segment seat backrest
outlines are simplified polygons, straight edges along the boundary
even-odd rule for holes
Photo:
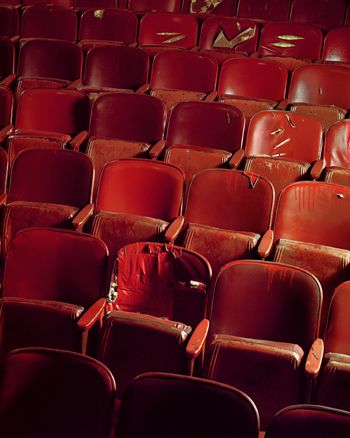
[[[218,71],[218,63],[206,55],[197,52],[189,51],[184,51],[170,50],[158,53],[154,58],[150,82],[151,89],[172,89],[189,90],[209,93],[215,89]]]
[[[100,95],[95,101],[91,110],[90,125],[90,135],[96,137],[101,137],[114,138],[122,140],[134,141],[150,143],[155,143],[162,138],[166,121],[166,112],[164,104],[158,98],[144,94],[128,93],[112,93]]]
[[[349,436],[350,422],[350,416],[349,412],[324,406],[314,405],[295,405],[283,409],[276,414],[267,428],[265,435],[266,438],[295,438],[293,437],[305,438],[313,436],[318,436],[324,438],[346,438]]]
[[[316,277],[306,271],[299,268],[270,262],[247,260],[241,260],[228,263],[219,272],[213,290],[210,316],[212,336],[216,334],[297,344],[305,350],[310,348],[311,344],[318,335],[320,314],[322,303],[322,288]]]
[[[80,208],[91,202],[91,189],[94,175],[93,166],[90,158],[84,154],[79,152],[66,150],[48,149],[27,149],[18,154],[13,164],[10,178],[8,194],[8,202],[21,201],[51,203],[68,205]]]
[[[348,323],[350,314],[349,310],[350,308],[350,282],[346,281],[336,288],[332,298],[329,310],[325,334],[325,352],[339,353],[345,355],[350,355],[350,339],[348,327]]]
[[[68,41],[37,39],[25,41],[20,50],[18,64],[18,76],[54,78],[73,81],[79,79],[82,73],[82,69],[83,57],[81,48],[77,45]]]
[[[114,269],[113,278],[116,285],[117,298],[115,304],[119,310],[144,313],[182,322],[195,328],[203,318],[205,314],[208,289],[211,277],[211,269],[207,260],[198,253],[178,246],[154,242],[129,244],[119,250]]]
[[[137,47],[121,46],[101,46],[90,49],[86,58],[83,79],[84,86],[101,87],[106,87],[126,89],[136,89],[147,82],[149,70],[149,57],[145,51]]]
[[[115,8],[105,8],[103,9],[87,9],[82,15],[80,19],[79,36],[78,40],[100,40],[119,41],[125,44],[130,44],[136,41],[138,23],[136,15],[132,12],[128,10],[119,10]]]
[[[259,426],[259,414],[252,400],[242,392],[230,386],[194,377],[160,373],[147,373],[136,378],[129,386],[122,400],[121,408],[116,436],[123,438],[132,438],[142,435],[157,438],[163,437],[166,430],[167,438],[199,436],[206,438],[217,436],[224,438],[234,437],[257,438]],[[182,409],[184,399],[188,405],[188,409]],[[147,413],[144,407],[147,406]]]
[[[204,14],[209,13],[213,15],[228,16],[235,16],[236,11],[237,1],[235,0],[208,0],[210,1],[202,0],[183,0],[182,11],[185,13]]]
[[[15,47],[12,41],[6,37],[0,37],[0,75],[1,81],[7,76],[14,73],[15,68]]]
[[[189,189],[185,211],[186,221],[236,231],[248,231],[258,233],[263,233],[270,227],[275,196],[272,184],[264,178],[253,174],[224,169],[210,169],[199,172],[192,178]]]
[[[227,50],[228,54],[232,52],[241,52],[252,53],[256,50],[259,36],[259,32],[257,24],[253,21],[228,17],[223,17],[211,16],[206,19],[202,25],[201,29],[199,45],[200,49],[210,50],[211,49]]]
[[[258,52],[259,56],[273,56],[292,57],[301,59],[316,60],[320,59],[323,42],[323,36],[321,30],[317,27],[309,24],[282,22],[272,22],[267,24],[262,28],[259,44],[259,48]]]
[[[350,28],[346,27],[341,27],[339,28],[335,28],[330,30],[324,38],[324,42],[322,54],[322,60],[325,62],[342,62],[346,63],[350,62]]]
[[[75,42],[77,35],[78,21],[76,13],[73,9],[56,5],[34,5],[26,7],[23,11],[21,21],[21,38],[53,38]]]
[[[59,436],[70,438],[81,435],[91,438],[95,437],[108,438],[111,432],[113,406],[116,389],[114,378],[106,366],[96,360],[85,355],[66,351],[40,348],[23,348],[11,352],[7,357],[0,371],[0,375],[2,391],[0,397],[0,432],[2,436],[11,436],[15,438],[26,436],[40,437]]]
[[[140,13],[151,12],[179,12],[181,7],[181,0],[128,0],[128,8],[135,11]]]
[[[0,148],[0,194],[6,193],[7,187],[8,169],[9,167],[8,156],[5,150],[1,147]]]
[[[38,88],[26,90],[19,96],[15,123],[16,129],[25,130],[48,131],[58,133],[67,134],[73,136],[88,128],[90,108],[89,97],[85,94],[76,90],[62,89],[51,89]]]
[[[45,228],[34,228],[20,231],[10,244],[7,254],[4,271],[3,292],[3,297],[17,297],[29,299],[50,300],[80,305],[87,308],[100,298],[106,296],[106,289],[107,281],[106,274],[108,251],[105,244],[99,239],[91,235],[73,231]]]
[[[230,95],[239,96],[256,99],[266,99],[275,101],[279,101],[285,97],[287,85],[288,71],[286,67],[282,64],[274,61],[250,58],[232,58],[227,60],[222,64],[218,85],[218,95]]]
[[[350,71],[346,67],[342,67],[331,65],[310,64],[299,67],[293,72],[288,94],[288,100],[292,103],[303,103],[319,105],[334,105],[346,109],[350,107],[350,91],[348,85],[350,78]]]
[[[339,185],[321,182],[313,182],[307,181],[292,184],[288,186],[281,192],[278,204],[276,210],[275,222],[273,227],[276,239],[287,239],[329,246],[337,248],[350,249],[350,237],[348,231],[348,226],[350,218],[350,188]]]
[[[45,5],[45,7],[48,3],[48,1],[46,0],[22,0],[21,3],[22,6],[41,5]],[[55,5],[61,6],[69,8],[73,8],[74,6],[74,0],[55,0]]]
[[[346,2],[343,0],[309,0],[306,2],[303,0],[293,0],[292,2],[289,20],[293,22],[316,24],[326,28],[329,28],[343,25],[346,11]]]
[[[17,7],[12,6],[10,2],[6,2],[6,4],[0,4],[0,22],[1,26],[0,35],[5,37],[11,38],[19,34],[19,16]]]
[[[350,120],[340,120],[331,126],[326,133],[324,144],[324,156],[325,162],[327,167],[334,166],[341,167],[346,169],[350,168],[350,151],[349,147],[350,125]]]
[[[322,147],[322,139],[323,131],[321,123],[315,118],[311,116],[283,111],[261,111],[253,116],[250,122],[245,143],[245,152],[246,156],[260,156],[276,158],[296,160],[311,163],[320,158]]]
[[[292,0],[239,0],[237,12],[237,16],[241,18],[250,18],[263,20],[270,21],[288,21],[289,17],[290,8]]]
[[[102,172],[97,193],[96,206],[96,211],[107,211],[139,215],[157,218],[169,221],[175,218],[179,214],[181,206],[183,193],[184,177],[183,172],[177,167],[167,163],[138,159],[122,159],[107,163]]]
[[[239,109],[229,105],[213,102],[208,102],[194,101],[192,102],[181,102],[174,107],[170,115],[166,137],[167,144],[170,146],[182,145],[195,146],[200,146],[224,150],[233,152],[240,148],[242,144],[245,124],[245,120],[242,113]]]
[[[144,46],[154,46],[190,48],[194,47],[197,43],[198,25],[197,20],[189,14],[161,13],[149,13],[144,15],[140,22],[140,26],[138,40],[139,45]]]
[[[14,101],[13,95],[11,91],[8,87],[0,85],[0,127],[3,127],[9,124],[12,120]]]

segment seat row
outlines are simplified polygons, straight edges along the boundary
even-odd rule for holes
[[[221,167],[239,169],[265,176],[274,184],[276,198],[285,186],[299,180],[322,180],[350,186],[349,173],[348,140],[349,120],[344,119],[333,124],[326,133],[323,142],[323,131],[321,123],[312,116],[286,111],[267,110],[258,112],[252,118],[245,136],[245,121],[242,112],[236,107],[218,102],[191,101],[178,103],[167,116],[164,104],[157,97],[135,93],[110,93],[98,95],[91,108],[88,96],[80,91],[61,89],[28,89],[19,97],[14,125],[10,124],[13,100],[8,88],[0,87],[3,103],[1,126],[1,144],[7,151],[10,168],[19,151],[30,148],[71,149],[84,151],[91,157],[95,171],[94,200],[101,171],[106,163],[114,159],[136,157],[164,160],[181,168],[185,174],[187,188],[193,175],[202,169]],[[1,192],[7,191],[7,172],[3,170]],[[5,170],[7,160],[6,155],[2,161]]]
[[[247,260],[230,262],[222,268],[212,288],[210,288],[210,266],[204,257],[193,251],[174,245],[138,242],[121,248],[117,256],[111,288],[108,294],[106,277],[108,250],[103,242],[92,235],[56,229],[33,228],[20,231],[11,243],[6,259],[1,300],[1,355],[2,361],[11,350],[26,347],[48,347],[87,353],[107,365],[117,382],[116,397],[121,400],[134,377],[145,372],[168,372],[186,375],[196,375],[236,387],[253,399],[257,406],[261,420],[261,429],[265,430],[276,413],[290,404],[310,402],[348,410],[349,370],[348,324],[350,281],[340,284],[333,297],[326,328],[321,340],[319,333],[323,294],[319,281],[309,271],[281,263]]]
[[[112,8],[85,10],[78,23],[78,16],[74,10],[58,6],[32,5],[24,9],[19,24],[19,16],[16,8],[8,6],[0,6],[1,35],[16,40],[21,37],[20,44],[29,38],[54,38],[73,42],[78,41],[84,51],[97,45],[122,44],[137,44],[152,53],[162,47],[170,47],[188,49],[210,50],[219,60],[230,55],[258,54],[258,56],[277,56],[295,58],[293,62],[289,60],[289,66],[293,68],[307,60],[312,61],[321,60],[325,62],[349,62],[349,27],[334,28],[327,33],[323,42],[323,32],[316,26],[305,23],[281,22],[269,22],[262,27],[261,32],[257,23],[248,19],[210,16],[201,25],[193,14],[148,13],[141,20],[139,25],[136,15],[131,11]]]
[[[253,401],[242,392],[232,387],[203,379],[167,373],[148,373],[138,376],[130,384],[119,409],[113,411],[116,383],[110,371],[100,362],[79,354],[60,350],[40,348],[22,348],[10,353],[0,368],[1,389],[0,398],[0,430],[2,435],[16,438],[57,436],[71,438],[81,435],[91,438],[135,438],[139,436],[158,438],[192,437],[198,434],[204,438],[209,438],[218,434],[222,437],[243,436],[247,438],[257,438],[259,431],[259,415]],[[311,434],[315,436],[322,432],[323,438],[347,438],[349,431],[349,412],[313,405],[297,405],[285,408],[274,417],[265,434],[266,438],[297,437],[305,438]],[[183,409],[183,400],[186,400],[187,408]],[[16,421],[20,415],[21,421]]]
[[[86,0],[56,0],[54,4],[69,7],[74,7],[79,10],[83,10],[89,8],[107,8],[112,7],[127,8],[139,14],[141,14],[152,11],[165,12],[181,12],[198,14],[202,16],[208,14],[227,16],[236,16],[240,18],[246,18],[264,21],[281,21],[304,22],[316,24],[326,28],[338,26],[348,23],[348,19],[347,2],[343,0],[337,0],[330,3],[326,0],[319,1],[313,0],[306,3],[304,0],[284,0],[276,3],[276,0],[211,0],[207,1],[199,0]],[[18,0],[2,0],[2,3],[14,5],[17,7],[35,4],[47,4],[47,0],[24,0],[21,2]]]
[[[298,67],[291,75],[290,84],[288,70],[284,64],[272,60],[248,58],[228,58],[219,69],[218,62],[202,52],[167,50],[157,54],[150,69],[148,56],[142,49],[131,47],[96,47],[89,52],[84,72],[82,70],[82,52],[78,45],[69,42],[37,39],[26,42],[21,48],[17,72],[2,80],[2,84],[15,88],[17,97],[27,88],[38,87],[61,88],[65,87],[82,89],[89,93],[105,91],[135,91],[151,94],[163,100],[169,110],[179,101],[194,100],[215,100],[239,107],[248,121],[259,110],[275,108],[316,115],[326,129],[334,122],[345,117],[350,107],[349,86],[350,69],[334,65],[316,64],[309,64]],[[61,58],[67,61],[58,63]]]

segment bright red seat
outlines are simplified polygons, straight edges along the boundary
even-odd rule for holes
[[[345,67],[350,61],[350,45],[349,41],[350,37],[350,29],[347,27],[338,27],[330,30],[325,37],[321,59],[326,63],[344,63]]]

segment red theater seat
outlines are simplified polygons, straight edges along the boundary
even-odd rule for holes
[[[291,111],[312,115],[320,120],[325,130],[329,128],[332,123],[345,117],[350,106],[350,95],[348,85],[350,78],[350,70],[344,67],[329,65],[314,65],[305,65],[298,68],[293,72],[289,89],[287,102],[283,106],[289,105]]]
[[[244,166],[245,171],[255,173],[265,177],[273,183],[277,198],[282,189],[291,183],[304,179],[319,179],[324,163],[320,160],[322,149],[322,124],[312,116],[282,111],[261,111],[252,117],[247,134],[244,151],[246,158]]]
[[[174,245],[155,243],[135,243],[121,248],[117,256],[113,278],[114,286],[113,293],[116,299],[113,305],[117,310],[113,311],[106,317],[98,358],[105,363],[118,378],[118,397],[122,395],[129,382],[139,374],[150,371],[174,372],[182,374],[193,374],[194,360],[202,354],[209,323],[204,318],[211,275],[211,270],[207,261],[199,254]]]
[[[27,348],[14,351],[6,359],[0,370],[0,375],[2,391],[0,397],[0,432],[2,436],[10,436],[14,438],[20,438],[32,436],[39,438],[59,436],[69,438],[81,436],[88,438],[109,438],[111,432],[113,404],[115,395],[115,381],[109,370],[102,364],[87,356],[60,350],[54,350],[39,348]]]
[[[59,39],[67,41],[75,42],[77,37],[78,21],[76,13],[73,9],[53,4],[54,5],[38,5],[27,6],[23,11],[21,19],[21,31],[20,29],[21,42],[24,42],[23,39],[36,38],[55,39]]]
[[[0,4],[0,35],[4,37],[12,38],[17,39],[19,34],[19,25],[20,21],[19,16],[18,9],[16,6],[17,2],[15,0],[13,6],[9,0],[5,2]]]
[[[128,0],[128,4],[127,7],[132,10],[138,13],[155,12],[180,12],[181,6],[181,0]]]
[[[173,223],[179,214],[182,203],[184,179],[182,171],[171,164],[141,159],[123,159],[109,162],[102,171],[95,204],[95,215],[92,227],[92,233],[106,242],[110,253],[110,265],[112,265],[119,249],[126,244],[142,241],[173,241],[179,232],[178,227],[182,225],[182,220],[178,219]]]
[[[79,144],[78,139],[87,137],[83,131],[87,129],[89,121],[90,105],[88,95],[75,90],[59,89],[47,89],[37,88],[27,90],[19,97],[18,101],[15,124],[15,128],[7,140],[10,162],[12,163],[19,151],[30,148],[63,148],[69,144],[72,147],[78,149],[74,144]]]
[[[161,373],[149,373],[136,378],[130,385],[122,401],[118,427],[116,436],[120,438],[135,438],[141,435],[156,438],[162,438],[166,432],[167,438],[176,438],[180,436],[186,438],[197,436],[204,438],[210,438],[217,435],[223,438],[235,437],[257,438],[259,426],[259,415],[253,402],[243,393],[232,387],[202,379],[192,377]],[[189,409],[183,409],[182,404],[185,399]]]
[[[261,37],[259,42],[258,57],[266,57],[281,62],[287,66],[289,70],[293,70],[297,67],[306,63],[320,59],[323,42],[323,36],[321,31],[318,27],[303,23],[277,22],[266,23],[261,32]]]
[[[33,39],[25,42],[20,50],[17,71],[18,77],[16,93],[18,98],[21,92],[28,88],[38,87],[57,88],[62,88],[81,77],[82,71],[83,57],[81,48],[77,45],[69,41],[38,39]]]
[[[234,16],[236,12],[236,8],[237,0],[208,0],[210,1],[202,0],[183,0],[182,9],[184,13],[191,13],[196,14],[200,17],[205,16],[204,14],[210,14],[224,16]]]
[[[323,62],[328,63],[344,63],[345,67],[350,61],[350,29],[347,27],[342,27],[336,28],[330,30],[325,37],[323,49],[322,54],[322,58]]]
[[[308,381],[305,375],[305,369],[309,378],[314,377],[314,371],[308,366],[307,355],[312,346],[318,344],[319,340],[314,344],[318,334],[322,300],[322,289],[316,278],[306,271],[286,265],[250,260],[229,263],[220,270],[213,291],[209,317],[211,322],[208,338],[207,378],[231,385],[243,391],[255,401],[261,418],[261,429],[265,430],[275,413],[282,408],[291,404],[305,401]]]
[[[159,51],[169,48],[189,49],[194,48],[197,44],[198,25],[196,19],[189,14],[161,13],[149,13],[144,15],[140,22],[140,26],[138,40],[139,45],[151,55],[153,55]]]
[[[316,386],[314,396],[314,401],[319,404],[349,411],[350,407],[348,396],[350,381],[350,361],[349,332],[350,286],[350,282],[346,281],[336,289],[331,302],[324,339],[325,343],[325,354],[320,375],[316,382]]]
[[[117,1],[119,0],[74,0],[74,5],[78,12],[84,11],[88,9],[93,9],[112,8],[116,8],[117,6]]]
[[[169,110],[177,103],[181,101],[211,99],[209,94],[214,92],[218,73],[218,63],[208,56],[197,52],[168,50],[158,53],[154,58],[153,64],[151,72],[150,85],[151,94],[163,100]]]
[[[264,178],[251,173],[246,173],[233,170],[221,169],[209,169],[197,173],[192,179],[190,184],[184,213],[187,225],[185,229],[184,242],[185,247],[196,251],[204,255],[211,263],[214,278],[221,267],[227,262],[243,258],[253,258],[257,257],[256,248],[257,244],[263,234],[270,228],[274,206],[275,195],[272,184]]]
[[[59,348],[81,352],[91,351],[93,338],[87,347],[89,331],[92,327],[98,329],[105,314],[106,300],[108,252],[105,243],[93,236],[73,231],[45,228],[33,228],[20,231],[12,242],[7,253],[0,306],[1,330],[1,341],[0,345],[2,357],[15,348],[33,346]]]
[[[241,109],[246,118],[250,119],[252,115],[261,110],[275,108],[279,102],[285,97],[287,85],[288,71],[284,65],[278,62],[252,58],[246,59],[227,59],[223,64],[221,68],[218,84],[218,91],[219,101],[234,105]]]
[[[269,438],[307,438],[312,436],[326,438],[347,438],[349,434],[350,422],[350,416],[348,412],[317,405],[295,405],[286,408],[277,413],[268,427],[264,437]]]
[[[118,45],[123,44],[127,45],[135,43],[137,38],[138,23],[136,15],[132,12],[127,10],[121,10],[114,8],[106,8],[102,9],[89,9],[84,12],[80,19],[79,35],[78,37],[79,43],[84,51],[86,51],[93,47],[109,45]]]
[[[96,97],[95,93],[106,92],[126,92],[139,91],[146,86],[148,81],[149,69],[149,58],[146,52],[140,48],[125,46],[110,46],[101,46],[90,49],[86,57],[84,69],[83,78],[70,85],[70,88],[76,88],[81,91],[89,93],[91,98]]]
[[[257,19],[263,21],[288,21],[289,17],[290,7],[292,0],[240,0],[238,4],[237,16],[241,18]]]
[[[223,166],[228,163],[234,152],[241,149],[243,140],[245,121],[243,115],[239,109],[231,106],[215,102],[181,102],[174,107],[170,115],[166,137],[166,147],[164,161],[177,165],[184,171],[187,185],[194,174],[203,169]]]
[[[199,49],[222,63],[227,58],[231,56],[241,57],[252,53],[256,50],[259,36],[258,26],[254,21],[220,16],[211,16],[206,19],[202,25],[201,30],[199,44]]]
[[[163,134],[166,121],[166,112],[163,103],[158,99],[149,95],[130,93],[115,93],[100,95],[95,101],[91,110],[90,127],[89,131],[90,137],[86,151],[94,163],[95,175],[94,198],[103,166],[108,162],[119,158],[142,157],[152,157],[152,147],[162,149],[164,143]]]
[[[309,0],[306,2],[303,0],[292,0],[290,15],[289,19],[293,22],[315,24],[323,28],[329,28],[343,25],[346,11],[346,4],[344,0]]]
[[[349,144],[350,124],[350,120],[341,120],[341,121],[334,123],[328,130],[325,137],[324,146],[324,158],[326,167],[323,178],[327,182],[349,186],[350,186],[350,165]]]

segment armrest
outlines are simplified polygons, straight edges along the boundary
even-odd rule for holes
[[[10,38],[11,42],[15,43],[15,44],[19,41],[20,37],[20,35],[16,35]]]
[[[9,87],[11,86],[16,79],[17,77],[16,73],[12,73],[6,77],[1,81],[1,85],[3,85]]]
[[[324,160],[317,160],[312,166],[310,171],[310,175],[313,180],[316,180],[320,178],[323,170],[324,170],[325,166],[325,164]]]
[[[81,231],[83,227],[87,222],[92,215],[93,215],[94,209],[94,205],[93,203],[89,203],[78,212],[75,216],[72,221],[72,224],[75,230],[80,231]]]
[[[0,143],[2,143],[6,138],[9,135],[14,132],[14,126],[11,124],[9,124],[5,126],[0,130]]]
[[[0,196],[0,207],[6,204],[7,202],[7,194],[5,193],[1,195]]]
[[[105,298],[102,298],[97,301],[82,315],[77,324],[79,328],[83,331],[91,330],[91,328],[96,322],[101,321],[105,313],[105,308],[107,302]]]
[[[170,223],[165,232],[165,236],[164,237],[165,241],[169,243],[173,243],[180,233],[183,227],[185,221],[185,217],[183,216],[178,216]]]
[[[217,91],[213,91],[209,93],[204,100],[209,102],[213,102],[217,97]]]
[[[67,89],[78,89],[82,86],[82,82],[81,79],[78,79],[70,83],[67,87]]]
[[[284,99],[280,101],[276,107],[276,109],[281,110],[286,110],[289,104],[289,103],[288,99]]]
[[[88,137],[89,135],[88,131],[81,131],[81,132],[71,139],[69,143],[71,146],[73,150],[79,150],[80,147]]]
[[[142,94],[146,93],[149,89],[150,87],[149,83],[145,83],[136,90],[136,93]]]
[[[308,354],[305,365],[305,370],[307,375],[312,378],[316,378],[319,374],[323,358],[324,352],[324,343],[322,339],[318,337],[313,343]]]
[[[237,169],[243,160],[245,156],[245,153],[243,149],[238,149],[233,155],[228,162],[228,165],[233,169]]]
[[[203,348],[208,334],[209,328],[209,324],[210,324],[208,319],[203,319],[197,326],[193,332],[190,338],[186,347],[186,354],[189,359],[194,359],[199,356]]]
[[[154,144],[151,148],[148,152],[148,153],[152,159],[157,159],[165,148],[166,143],[164,139],[160,139],[155,145]]]
[[[262,258],[266,258],[271,252],[274,241],[274,232],[271,228],[265,232],[260,241],[258,247],[258,255]]]

